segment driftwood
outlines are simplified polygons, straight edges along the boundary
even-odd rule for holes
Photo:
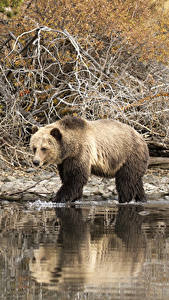
[[[156,140],[153,140],[147,141],[148,146],[150,154],[150,156],[157,157],[164,157],[169,158],[169,140],[168,138],[164,144],[164,142],[160,142],[156,137]]]
[[[169,157],[150,157],[149,167],[153,167],[157,168],[161,169],[159,168],[165,169],[169,169]]]

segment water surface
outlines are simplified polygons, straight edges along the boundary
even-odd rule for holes
[[[1,202],[0,209],[0,299],[41,299],[49,300],[56,299],[63,300],[72,299],[83,300],[90,299],[94,300],[99,299],[146,300],[169,300],[169,203],[160,201],[156,202],[152,201],[144,206],[130,205],[80,205],[76,207],[51,207],[47,205],[39,209],[39,205],[32,205]]]

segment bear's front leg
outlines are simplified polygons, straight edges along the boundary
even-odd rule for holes
[[[87,183],[89,175],[89,168],[80,164],[75,160],[69,158],[64,161],[61,165],[58,165],[59,174],[62,181],[62,185],[55,197],[54,195],[53,201],[58,202],[65,202],[69,201],[72,202],[82,197],[83,190],[83,186]]]
[[[76,200],[81,198],[82,197],[83,187],[84,186],[79,187],[71,185],[71,181],[69,187],[68,183],[67,183],[61,186],[61,187],[58,191],[56,195],[54,196],[52,200],[55,202],[68,202],[68,201],[72,202]]]

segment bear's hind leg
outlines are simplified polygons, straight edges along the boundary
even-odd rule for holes
[[[116,181],[116,187],[118,195],[118,199],[119,203],[124,203],[132,201],[135,195],[134,187],[132,185],[129,179],[127,181],[126,178],[123,176],[116,176],[115,183]]]
[[[137,181],[136,188],[136,194],[135,198],[136,202],[145,202],[147,201],[143,185],[142,178],[141,178]]]
[[[119,203],[124,203],[132,201],[135,195],[135,191],[133,179],[132,174],[128,171],[131,171],[127,168],[128,167],[124,165],[116,174],[115,179],[116,187],[118,195],[118,199]]]
[[[117,193],[118,191],[119,203],[122,203],[129,202],[135,199],[137,203],[138,202],[145,202],[146,198],[143,186],[142,177],[141,177],[139,169],[138,169],[130,163],[132,162],[126,162],[116,174],[115,178]]]
[[[132,166],[130,162],[126,162],[117,172],[115,176],[115,179],[116,187],[118,195],[118,199],[119,203],[124,203],[132,201],[135,197],[136,193],[136,175],[134,171],[134,167]]]

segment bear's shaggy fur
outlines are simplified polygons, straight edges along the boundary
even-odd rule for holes
[[[116,186],[120,203],[129,202],[133,199],[137,201],[146,201],[145,193],[143,187],[142,178],[147,169],[149,157],[148,147],[140,134],[129,126],[114,120],[104,120],[88,121],[81,118],[67,116],[62,119],[39,129],[32,135],[30,144],[34,154],[33,162],[37,167],[46,164],[56,163],[58,167],[60,177],[62,181],[62,185],[55,197],[54,201],[59,202],[74,201],[82,196],[83,187],[87,182],[90,174],[106,177],[115,177]]]

